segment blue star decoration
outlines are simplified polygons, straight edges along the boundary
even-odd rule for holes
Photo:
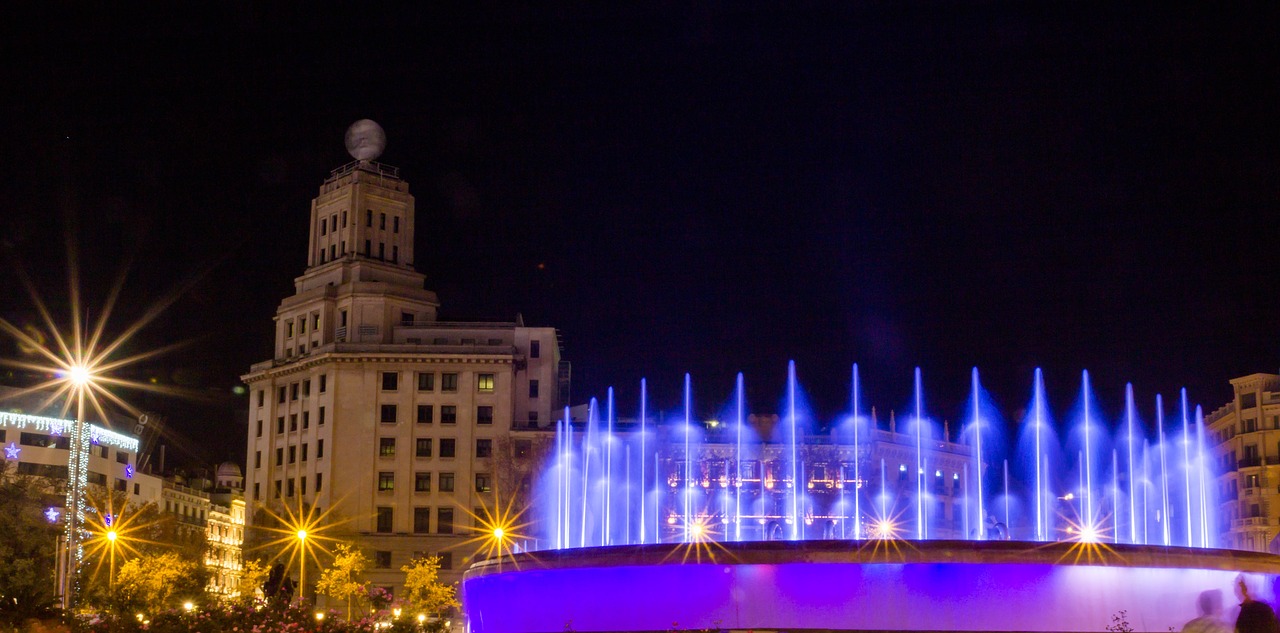
[[[127,478],[131,479],[134,474],[134,470],[132,465],[126,465],[125,470],[126,479]]]
[[[5,454],[7,459],[18,459],[21,449],[15,443],[11,442],[8,446],[4,448]]]
[[[51,507],[46,510],[44,514],[47,519],[49,523],[57,523],[61,513],[57,508]]]

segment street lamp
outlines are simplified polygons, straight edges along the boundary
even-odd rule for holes
[[[108,543],[109,553],[109,588],[114,588],[114,571],[115,563],[116,543],[119,535],[115,529],[110,529],[105,532],[105,537]]]
[[[305,602],[305,570],[306,540],[308,535],[306,529],[299,529],[296,533],[300,554],[299,558],[300,566],[300,579],[298,591],[299,599],[299,606]]]
[[[190,612],[194,609],[194,605],[192,601],[187,601],[182,604],[184,611]]]

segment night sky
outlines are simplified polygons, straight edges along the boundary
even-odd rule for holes
[[[374,118],[389,135],[383,162],[400,167],[417,199],[417,261],[448,320],[513,319],[559,328],[573,369],[575,403],[617,385],[623,414],[633,410],[640,377],[649,377],[654,407],[676,412],[683,372],[693,373],[699,414],[716,416],[729,400],[735,372],[745,371],[752,411],[777,412],[789,358],[821,419],[848,407],[850,365],[859,361],[868,404],[903,411],[910,399],[912,367],[923,367],[928,407],[935,418],[960,418],[972,365],[1009,419],[1028,402],[1033,369],[1043,367],[1059,417],[1075,405],[1081,369],[1089,369],[1104,412],[1119,412],[1125,380],[1134,382],[1145,419],[1154,418],[1152,396],[1185,387],[1210,411],[1230,399],[1228,378],[1280,367],[1280,189],[1280,11],[1274,5],[1174,9],[1093,4],[536,3],[526,8],[466,3],[464,9],[397,9],[377,3],[319,10],[306,3],[200,3],[203,14],[85,9],[11,16],[2,40],[6,133],[0,207],[6,265],[24,265],[60,320],[68,315],[65,233],[76,235],[87,311],[96,318],[116,271],[130,271],[108,332],[118,332],[171,290],[182,294],[126,347],[129,353],[189,340],[187,349],[124,370],[125,375],[201,394],[193,400],[130,394],[129,401],[168,414],[182,459],[218,460],[243,454],[246,400],[232,391],[251,363],[270,357],[271,316],[304,267],[309,203],[329,171],[349,161],[341,139],[351,121]],[[15,274],[0,275],[0,316],[19,325],[36,321]],[[23,385],[32,378],[17,371],[1,381]],[[8,339],[0,355],[21,357]]]

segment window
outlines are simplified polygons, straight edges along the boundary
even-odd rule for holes
[[[364,242],[364,253],[366,257],[371,256],[371,240],[367,239]]]
[[[487,373],[478,374],[477,381],[477,391],[483,393],[490,393],[494,391],[494,374]]]
[[[320,327],[320,314],[321,313],[317,312],[312,314],[313,331],[318,331]]]
[[[297,447],[292,445],[288,447],[288,463],[292,464],[296,462]]]
[[[254,484],[253,496],[254,500],[260,500],[260,486],[259,482]]]
[[[305,316],[302,316],[297,319],[298,329],[299,334],[305,334],[307,330],[307,320]]]
[[[326,414],[325,407],[321,406],[318,410],[318,426],[324,426],[326,419]]]
[[[433,405],[418,405],[416,409],[417,410],[416,421],[420,424],[432,424],[434,420],[434,409]]]
[[[305,496],[307,493],[307,480],[305,476],[300,478],[299,483],[299,491],[300,495]]]
[[[440,473],[438,476],[438,490],[441,492],[454,492],[454,473]]]
[[[475,456],[478,458],[487,458],[492,457],[492,439],[477,439],[476,442]]]
[[[479,493],[485,493],[490,492],[492,484],[491,475],[480,473],[475,474],[475,490]]]
[[[280,386],[278,389],[278,403],[282,404],[286,402],[287,396],[287,388],[284,386]]]
[[[435,373],[418,373],[417,375],[418,391],[434,391],[435,387]]]
[[[341,226],[345,228],[347,225],[347,211],[343,210],[341,214],[342,222]]]
[[[396,391],[398,388],[398,372],[381,372],[381,388],[385,391]]]
[[[382,457],[395,457],[395,438],[382,437],[379,441],[379,455]]]
[[[309,422],[310,418],[309,411],[304,411],[302,414],[302,429],[307,430],[309,427]]]
[[[384,506],[377,507],[376,531],[379,533],[388,533],[392,532],[393,526],[393,508]]]
[[[384,472],[379,472],[378,485],[378,492],[390,492],[394,491],[394,472],[382,471]]]
[[[317,439],[317,448],[316,455],[317,459],[323,458],[324,448],[324,439]]]
[[[393,216],[393,233],[398,233],[400,226],[400,220],[399,216]]]
[[[127,481],[123,479],[115,479],[115,487],[116,491],[123,492],[127,492]]]
[[[274,498],[280,498],[281,496],[282,483],[279,479],[274,482]]]
[[[493,406],[477,406],[477,424],[482,425],[492,425],[493,421]]]
[[[532,451],[532,440],[515,440],[513,447],[514,457],[519,458],[524,458],[529,457]]]
[[[287,480],[287,491],[286,496],[291,497],[295,496],[295,480],[291,478]]]
[[[337,251],[337,244],[329,244],[329,259],[331,260],[336,259]],[[322,252],[322,259],[323,257],[323,250]]]
[[[441,375],[441,390],[445,392],[456,392],[458,388],[458,373],[445,373]]]
[[[289,398],[293,401],[298,400],[299,396],[299,383],[292,383],[290,386],[291,398]]]
[[[424,507],[414,507],[414,524],[413,531],[416,533],[429,533],[430,512],[430,508]]]
[[[421,458],[430,458],[432,455],[432,439],[428,438],[418,438],[416,441],[416,447],[415,456]]]
[[[415,492],[430,492],[431,488],[431,472],[415,472]]]
[[[379,213],[379,230],[386,230],[386,213]]]
[[[298,430],[298,414],[290,414],[289,419],[289,428],[290,432],[294,432]]]
[[[465,337],[461,339],[461,345],[474,345],[476,342],[476,338],[472,337],[469,338]]]
[[[536,340],[530,341],[530,358],[540,358],[540,341]]]
[[[291,318],[290,320],[286,321],[286,337],[290,338],[294,336],[294,322]]]
[[[318,493],[321,491],[323,479],[323,473],[317,473],[315,476],[315,492]]]
[[[457,418],[457,407],[453,405],[441,405],[441,413],[440,420],[442,424],[456,424]]]
[[[311,381],[308,379],[302,381],[302,397],[309,397],[310,393]]]
[[[325,393],[327,389],[327,375],[319,375],[319,379],[318,388],[319,393]],[[345,315],[345,312],[342,313]]]
[[[283,447],[277,447],[276,450],[276,455],[275,466],[283,466],[283,451],[284,451]]]
[[[393,404],[384,404],[380,406],[380,422],[384,424],[395,424],[397,421],[397,406]]]
[[[301,445],[301,461],[306,462],[308,459],[308,444],[305,443]]]
[[[439,552],[437,556],[440,562],[440,569],[445,570],[452,570],[452,552]]]
[[[366,215],[366,227],[372,227],[373,218],[373,214],[372,210],[367,210]]]
[[[537,411],[528,411],[528,427],[532,429],[533,428],[537,428],[539,419]]]
[[[385,243],[380,241],[379,246],[379,252],[378,259],[382,260],[386,260],[385,253]]]
[[[257,420],[256,427],[256,437],[262,437],[263,424],[263,420]]]
[[[437,528],[436,533],[441,534],[453,534],[453,508],[437,508]]]
[[[263,407],[264,405],[265,394],[265,390],[257,390],[257,407]]]
[[[255,469],[261,468],[261,451],[255,451]]]
[[[440,457],[445,458],[451,458],[455,457],[456,440],[453,438],[443,438],[440,442]]]
[[[529,398],[535,398],[539,397],[539,384],[538,380],[529,380]]]
[[[326,218],[321,218],[320,233],[323,237],[323,235],[327,235],[328,219]]]

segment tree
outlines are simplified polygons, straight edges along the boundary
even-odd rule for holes
[[[452,586],[439,582],[440,557],[436,556],[414,558],[409,564],[400,569],[406,573],[404,601],[407,612],[413,614],[421,613],[440,617],[450,608],[459,606],[456,596],[456,589]]]
[[[43,514],[47,507],[64,505],[61,499],[46,498],[48,487],[46,482],[11,471],[4,462],[0,462],[0,506],[4,511],[0,513],[0,622],[16,625],[31,617],[37,617],[52,609],[57,599],[55,570],[58,524],[51,524]]]
[[[241,598],[254,599],[265,583],[270,571],[269,567],[260,560],[246,560],[239,575],[239,590]]]
[[[185,559],[176,552],[165,552],[158,554],[144,554],[126,561],[120,568],[117,574],[111,600],[118,613],[154,613],[175,608],[183,601],[197,599],[202,595],[205,587],[205,576],[200,573],[201,567],[198,563]]]
[[[363,579],[364,571],[368,568],[370,560],[360,549],[344,543],[335,546],[333,564],[324,570],[316,587],[317,592],[340,601],[346,601],[347,605],[346,614],[349,622],[351,617],[353,600],[366,595],[368,582]]]

